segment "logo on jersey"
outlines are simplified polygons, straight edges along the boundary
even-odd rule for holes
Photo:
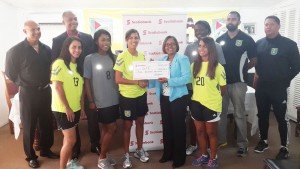
[[[121,66],[124,62],[123,58],[119,58],[118,60],[117,58],[116,64],[117,66]]]
[[[125,118],[126,117],[130,117],[131,115],[131,111],[129,110],[125,110],[124,113]]]
[[[278,48],[271,48],[271,55],[277,55],[278,51]]]
[[[242,46],[243,40],[236,40],[235,46],[236,45],[238,47]]]

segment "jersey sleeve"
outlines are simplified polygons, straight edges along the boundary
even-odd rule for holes
[[[124,57],[123,56],[125,55],[120,54],[117,58],[116,62],[113,69],[119,71],[119,72],[123,72],[125,69],[125,64]]]
[[[216,76],[217,74],[218,84],[221,86],[225,86],[226,84],[226,74],[223,66],[219,64],[217,67]]]
[[[53,82],[54,81],[59,81],[63,82],[64,77],[63,70],[64,66],[65,67],[64,63],[65,64],[63,60],[57,60],[53,63],[51,71],[51,79],[49,79]]]
[[[85,58],[84,63],[84,78],[91,79],[92,77],[92,68],[91,55],[89,55]]]

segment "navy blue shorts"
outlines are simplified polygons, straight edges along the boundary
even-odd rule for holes
[[[76,112],[74,112],[75,116],[75,118],[73,122],[68,121],[66,113],[64,113],[53,111],[53,113],[55,117],[57,124],[58,130],[62,130],[69,129],[75,127],[79,123],[80,115],[80,110]]]
[[[121,117],[124,120],[136,120],[138,116],[139,117],[145,116],[148,111],[147,98],[147,93],[146,91],[143,95],[136,98],[128,98],[121,95],[120,97],[120,101]]]

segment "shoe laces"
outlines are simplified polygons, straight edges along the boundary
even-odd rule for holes
[[[191,145],[189,145],[187,149],[189,151],[193,151],[195,148],[195,146]]]
[[[214,159],[210,159],[207,165],[207,166],[212,167],[214,167],[216,164],[216,160]]]

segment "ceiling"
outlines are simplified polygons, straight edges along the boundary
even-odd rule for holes
[[[186,11],[207,8],[230,8],[253,7],[269,7],[275,5],[280,2],[282,2],[285,0],[1,0],[1,1],[19,9],[44,11],[47,10],[74,9],[97,8],[101,8],[110,9],[114,8],[121,9],[127,8],[130,9],[170,9]]]

